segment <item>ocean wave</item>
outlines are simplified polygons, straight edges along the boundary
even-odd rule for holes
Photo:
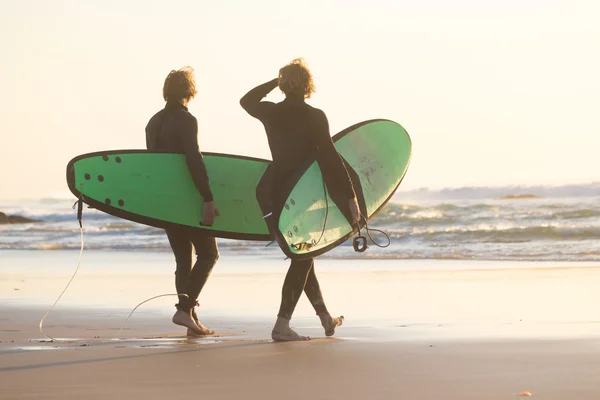
[[[485,222],[495,223],[501,220],[528,220],[540,224],[555,221],[588,220],[600,221],[600,208],[589,204],[565,205],[556,208],[551,204],[544,204],[528,207],[503,206],[494,204],[457,205],[441,203],[434,205],[404,207],[403,205],[393,204],[387,206],[374,218],[373,223],[392,227],[396,225],[409,226],[445,225],[458,223],[464,225]]]
[[[393,197],[397,198],[429,199],[435,198],[458,199],[498,199],[506,196],[513,195],[533,194],[542,198],[564,198],[587,197],[600,197],[600,182],[591,182],[589,183],[547,186],[543,185],[527,185],[489,186],[476,186],[447,188],[436,190],[432,190],[427,188],[423,188],[412,190],[401,190]],[[519,198],[514,201],[523,202],[531,201],[531,199],[520,200]]]
[[[477,242],[482,243],[512,243],[542,241],[564,241],[587,240],[596,240],[600,239],[600,227],[575,227],[553,226],[516,226],[508,224],[503,226],[485,226],[485,225],[465,227],[455,227],[439,230],[432,229],[428,230],[414,230],[410,232],[405,231],[399,232],[388,232],[389,236],[394,239],[404,239],[430,241],[438,241],[444,243],[452,243],[456,244]]]
[[[419,204],[394,201],[387,204],[373,220],[377,223],[386,224],[390,223],[423,224],[440,222],[445,223],[461,222],[465,223],[480,220],[491,220],[499,218],[532,217],[567,220],[574,219],[587,219],[600,218],[600,207],[590,202],[581,203],[547,202],[537,202],[526,205],[502,204],[495,202],[470,202],[464,203],[440,202],[432,204]],[[29,207],[7,211],[12,215],[18,215],[45,223],[73,222],[77,221],[76,211],[69,209],[38,209]],[[143,226],[96,210],[85,210],[83,217],[84,222],[102,223],[107,226],[121,226],[125,229],[130,226]]]
[[[576,209],[557,212],[553,214],[554,217],[566,220],[573,219],[580,219],[593,218],[600,217],[600,209],[595,208],[593,209]]]
[[[578,260],[600,260],[600,203],[593,197],[499,200],[495,194],[489,198],[455,198],[439,196],[425,199],[411,199],[406,196],[395,196],[369,224],[370,228],[380,229],[390,235],[392,243],[388,248],[380,249],[372,245],[367,253],[360,255],[354,253],[350,239],[324,257],[359,257],[422,259],[447,259]],[[80,249],[79,227],[71,200],[47,199],[37,202],[0,205],[1,211],[40,220],[34,224],[0,225],[0,249],[38,250],[43,251]],[[170,248],[164,230],[118,218],[93,209],[85,208],[83,216],[86,249],[103,250],[169,252]],[[266,242],[219,239],[219,245],[225,254],[283,254],[275,243],[265,249]],[[385,238],[372,231],[373,239],[385,244]],[[585,189],[592,195],[599,185]],[[505,190],[502,195],[513,193]]]
[[[438,198],[443,197],[457,199],[497,199],[504,196],[513,195],[531,194],[546,198],[600,197],[600,181],[557,185],[512,185],[490,186],[475,186],[449,187],[437,189],[423,188],[405,189],[402,185],[393,197],[396,199],[405,197],[420,198]],[[33,202],[56,205],[65,204],[71,205],[76,199],[68,190],[61,190],[60,191],[47,194],[40,199],[23,199],[20,201],[29,203]]]

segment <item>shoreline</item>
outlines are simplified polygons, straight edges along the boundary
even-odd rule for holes
[[[275,343],[269,340],[229,335],[213,339],[187,340],[177,336],[93,343],[54,344],[50,343],[32,343],[30,347],[0,352],[0,378],[3,383],[0,399],[129,398],[158,399],[185,396],[198,392],[217,399],[280,399],[282,395],[292,399],[368,398],[373,399],[407,398],[425,400],[478,400],[482,399],[499,400],[518,398],[524,392],[546,400],[595,400],[600,394],[598,384],[600,345],[599,340],[538,340],[415,341],[377,343],[345,339],[319,339],[307,342]]]
[[[346,244],[341,254],[327,253],[315,259],[325,261],[351,261],[355,262],[380,261],[393,261],[403,263],[417,263],[440,264],[446,263],[491,264],[495,263],[525,265],[523,264],[539,265],[548,264],[566,266],[576,264],[580,266],[600,266],[600,260],[592,259],[582,259],[578,256],[571,259],[566,259],[562,257],[537,259],[527,258],[481,258],[457,256],[439,256],[435,257],[393,254],[388,254],[372,245],[366,253],[352,253],[350,245]],[[249,258],[271,260],[284,260],[286,256],[279,250],[271,247],[264,249],[260,242],[252,242],[255,244],[227,244],[219,243],[219,250],[222,258]],[[70,254],[78,253],[81,249],[79,245],[71,247],[53,244],[49,244],[31,248],[0,248],[0,258],[3,254],[10,255],[22,253],[41,254],[63,253]],[[170,248],[128,248],[124,247],[106,248],[90,248],[84,247],[84,253],[113,254],[143,254],[166,255],[170,256],[172,252]],[[594,252],[594,255],[600,255],[600,252]]]
[[[313,337],[309,342],[275,343],[269,338],[279,304],[281,287],[289,261],[248,256],[221,257],[202,293],[198,312],[202,322],[218,333],[212,337],[187,339],[184,328],[171,324],[175,297],[158,298],[139,307],[120,332],[131,310],[144,299],[174,290],[174,262],[170,254],[85,251],[79,272],[54,310],[44,320],[44,333],[61,341],[49,341],[39,332],[39,323],[75,271],[78,253],[69,251],[0,253],[0,379],[2,383],[0,399],[130,398],[160,399],[201,394],[219,399],[315,399],[345,398],[444,400],[516,399],[524,391],[546,400],[596,400],[600,395],[598,376],[600,372],[600,318],[594,304],[600,303],[600,264],[545,263],[367,260],[356,262],[318,258],[316,269],[330,313],[347,317],[333,338],[325,338],[318,319],[305,297],[301,298],[291,324],[299,333]]]
[[[522,200],[496,200],[496,197],[480,200],[468,196],[462,199],[443,199],[411,203],[392,201],[371,221],[370,228],[381,230],[391,237],[391,244],[382,250],[373,243],[365,253],[355,253],[349,240],[319,258],[356,261],[367,259],[388,260],[432,260],[533,262],[541,260],[551,262],[600,262],[600,252],[596,244],[600,233],[600,209],[594,196],[563,198],[528,199],[525,209],[519,205]],[[20,214],[43,222],[0,227],[0,248],[38,251],[79,250],[81,243],[80,233],[72,203],[46,202],[40,200],[25,204],[0,205],[0,209],[10,214]],[[84,219],[85,249],[115,252],[150,252],[157,254],[170,252],[168,241],[162,230],[108,215],[97,210],[87,210]],[[284,258],[277,245],[266,246],[268,241],[241,241],[226,239],[217,239],[223,256],[238,254],[258,255],[267,258]],[[372,230],[372,238],[382,245],[387,244],[386,236]]]
[[[321,263],[349,261],[379,264],[383,262],[392,262],[405,265],[409,264],[439,268],[450,266],[469,264],[490,265],[502,265],[502,269],[513,268],[519,269],[526,265],[532,268],[543,266],[543,268],[600,267],[600,261],[578,260],[558,260],[546,259],[540,260],[518,259],[493,259],[459,258],[407,258],[394,256],[374,255],[363,254],[354,256],[338,255],[322,255],[314,259]],[[219,249],[221,256],[218,263],[224,260],[266,260],[267,262],[280,261],[287,267],[290,259],[285,260],[285,255],[280,252],[263,252],[242,253],[234,246],[221,246]],[[83,258],[88,254],[94,255],[135,256],[155,256],[171,258],[173,252],[169,249],[156,249],[152,248],[142,249],[126,249],[118,248],[112,249],[104,248],[83,249]],[[60,248],[50,247],[45,249],[37,248],[30,249],[26,248],[20,249],[0,249],[0,255],[15,256],[36,256],[43,257],[55,254],[71,256],[80,252],[80,248]],[[2,265],[0,265],[0,274],[2,271]]]
[[[359,329],[359,336],[388,340],[418,337],[437,338],[479,338],[592,337],[600,333],[599,317],[589,305],[600,303],[600,265],[593,263],[532,263],[494,262],[362,260],[351,264],[345,260],[318,259],[315,265],[328,308],[333,315],[343,315],[347,318],[341,332]],[[174,292],[174,260],[171,254],[86,251],[78,272],[51,315],[62,310],[81,315],[87,313],[95,318],[110,312],[121,315],[113,323],[123,322],[134,307],[149,298]],[[199,299],[201,306],[198,312],[203,320],[233,319],[239,321],[263,321],[268,325],[274,322],[289,261],[248,256],[221,257]],[[65,287],[75,270],[78,254],[71,252],[54,252],[47,254],[32,252],[15,252],[5,258],[0,251],[3,263],[0,267],[0,309],[19,309],[37,313],[40,318],[51,306]],[[146,312],[168,322],[162,329],[172,328],[170,319],[177,297],[171,296],[156,299],[143,304],[132,317],[132,321]],[[302,295],[292,323],[302,329],[314,329],[318,325],[309,302]],[[267,339],[271,333],[268,329],[263,334]],[[572,293],[567,298],[559,293]]]

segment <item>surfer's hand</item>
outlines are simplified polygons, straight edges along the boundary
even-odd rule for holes
[[[352,218],[352,222],[356,224],[360,221],[360,216],[361,218],[360,210],[357,201],[356,197],[353,198],[349,200],[349,205],[350,211]]]
[[[219,212],[215,205],[213,201],[209,202],[205,202],[203,205],[203,217],[201,223],[202,225],[207,226],[212,226],[214,222],[214,217],[216,216],[220,216]]]

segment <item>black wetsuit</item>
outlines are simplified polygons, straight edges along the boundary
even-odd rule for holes
[[[164,109],[155,114],[148,123],[146,129],[146,143],[148,151],[185,154],[187,164],[194,182],[205,202],[213,200],[205,165],[199,149],[197,138],[198,127],[196,118],[188,112],[188,108],[179,103],[167,103]],[[176,306],[179,310],[188,311],[192,309],[216,262],[219,257],[218,247],[214,237],[200,235],[192,229],[178,227],[166,229],[168,239],[176,260],[176,288],[178,293],[185,293],[189,297],[179,296],[179,302]],[[192,269],[192,245],[195,250],[197,259]]]
[[[194,182],[200,193],[205,201],[212,201],[213,199],[209,184],[209,181],[202,155],[199,150],[197,138],[198,130],[198,126],[196,118],[188,112],[188,108],[179,103],[167,103],[164,109],[155,114],[150,120],[146,128],[146,145],[148,150],[155,152],[177,153],[186,155],[186,161],[192,176]]]
[[[277,78],[251,90],[240,101],[241,106],[252,116],[260,120],[265,128],[273,159],[274,179],[273,186],[276,187],[290,179],[297,170],[298,166],[303,164],[308,160],[317,160],[322,171],[329,190],[342,191],[348,199],[352,199],[355,195],[351,181],[340,157],[335,148],[330,135],[328,121],[324,112],[305,103],[303,97],[288,97],[280,103],[261,101],[267,94],[277,87]]]
[[[267,94],[277,87],[278,80],[274,79],[251,90],[240,101],[241,106],[252,116],[260,120],[264,125],[273,159],[273,190],[277,194],[277,187],[286,183],[296,172],[298,167],[310,160],[317,160],[329,189],[343,192],[349,200],[355,197],[353,186],[342,160],[335,148],[329,132],[328,120],[324,112],[305,103],[304,98],[289,96],[280,103],[261,101]],[[323,299],[318,281],[314,272],[314,259],[292,260],[283,285],[281,305],[278,316],[290,320],[303,289],[318,315],[329,315]]]

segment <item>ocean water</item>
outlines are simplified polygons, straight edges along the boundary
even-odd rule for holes
[[[388,248],[380,248],[371,244],[366,253],[355,253],[350,240],[322,257],[332,258],[359,257],[407,259],[461,259],[551,261],[600,261],[600,183],[553,187],[476,187],[449,189],[437,191],[427,190],[399,191],[368,226],[385,231],[392,241]],[[34,200],[0,201],[0,210],[11,215],[19,215],[41,221],[35,223],[16,225],[0,225],[0,249],[31,250],[80,249],[80,233],[73,204],[76,198],[63,197]],[[169,246],[163,230],[116,218],[93,209],[84,208],[85,248],[98,250],[169,251]],[[283,254],[275,244],[265,247],[269,243],[218,239],[222,254],[262,255],[283,258]],[[384,244],[387,240],[378,233],[372,233],[373,240]],[[532,194],[537,197],[511,199],[506,196]]]

